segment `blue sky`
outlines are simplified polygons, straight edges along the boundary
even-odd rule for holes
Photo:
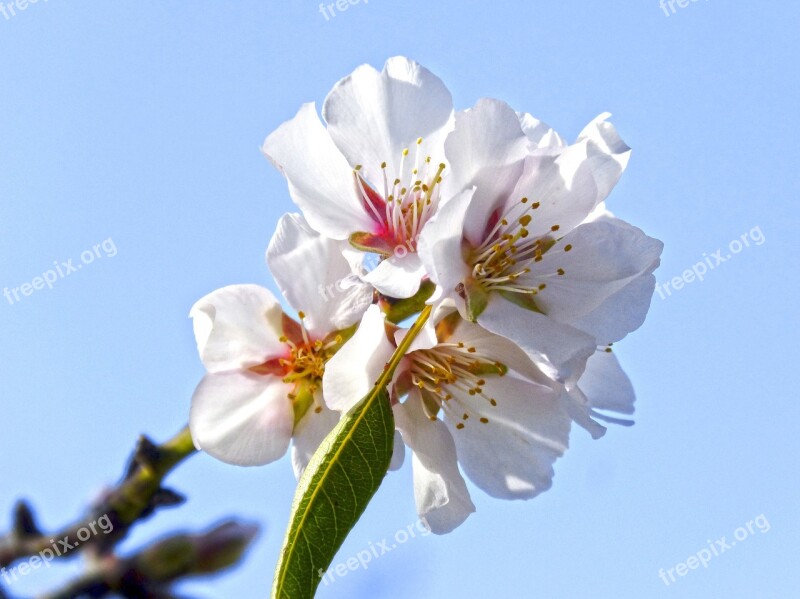
[[[71,259],[82,268],[12,304],[0,297],[0,381],[2,385],[0,522],[19,496],[31,498],[47,528],[77,517],[86,500],[116,478],[139,432],[164,440],[186,423],[191,392],[202,375],[187,314],[196,298],[232,282],[272,285],[262,257],[279,215],[293,209],[284,182],[257,150],[264,137],[308,100],[321,101],[334,82],[365,61],[377,66],[396,53],[416,58],[444,79],[461,109],[488,95],[532,113],[572,139],[596,115],[607,110],[635,155],[610,201],[612,211],[666,242],[658,280],[663,284],[708,258],[716,267],[663,298],[656,294],[648,321],[616,349],[638,392],[636,427],[613,429],[599,442],[576,429],[568,456],[557,463],[554,488],[531,503],[493,501],[472,488],[478,512],[452,535],[415,537],[373,563],[321,588],[319,597],[486,597],[623,598],[790,597],[796,592],[796,538],[800,528],[797,423],[800,413],[790,374],[796,369],[798,147],[792,136],[798,125],[798,3],[691,2],[663,11],[658,2],[364,1],[325,19],[317,2],[117,2],[42,0],[0,20],[0,285],[12,289]],[[174,474],[169,483],[191,496],[186,507],[163,513],[139,528],[126,549],[176,527],[200,528],[233,513],[266,527],[244,567],[220,579],[188,585],[186,591],[202,597],[266,597],[295,486],[288,460],[261,469],[239,470],[198,455]],[[335,561],[341,562],[416,522],[409,465],[389,478]],[[658,575],[737,531],[761,515],[768,524],[667,586]],[[14,591],[25,593],[48,588],[81,565],[29,575]]]

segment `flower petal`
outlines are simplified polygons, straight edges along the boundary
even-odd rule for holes
[[[520,307],[495,295],[490,300],[486,309],[478,318],[478,323],[490,331],[514,341],[530,358],[544,374],[556,380],[562,381],[581,374],[588,358],[596,350],[596,340],[591,336],[570,326],[558,322],[546,316]]]
[[[477,485],[493,497],[508,499],[526,499],[534,497],[551,486],[553,474],[552,464],[567,450],[571,422],[554,392],[549,388],[509,376],[488,378],[483,388],[485,396],[494,399],[496,406],[480,396],[470,396],[462,391],[454,392],[451,400],[444,402],[446,422],[455,441],[459,461],[468,477]]]
[[[207,370],[212,373],[243,369],[261,364],[270,359],[284,356],[288,351],[287,346],[279,341],[282,331],[282,309],[276,298],[267,289],[254,285],[235,285],[216,290],[198,301],[190,311],[199,354]]]
[[[445,179],[446,195],[452,195],[472,187],[476,189],[469,217],[466,221],[464,234],[475,246],[480,243],[491,214],[510,194],[521,173],[523,159],[527,153],[528,140],[523,131],[516,113],[510,106],[498,100],[482,99],[471,109],[457,114],[455,128],[446,140],[445,149],[450,166],[449,176]]]
[[[309,408],[307,412],[295,427],[292,448],[292,463],[296,479],[300,479],[311,458],[327,435],[331,432],[338,422],[340,417],[339,413],[329,409],[320,400],[321,412],[316,411],[313,405]]]
[[[294,418],[292,403],[287,395],[292,390],[277,377],[237,372],[209,374],[201,382],[193,395],[190,417],[190,428],[195,445],[199,449],[226,463],[243,466],[257,466],[273,462],[285,454],[292,434]]]
[[[536,294],[536,303],[547,315],[560,322],[573,324],[597,308],[606,300],[622,290],[641,275],[649,275],[658,265],[663,243],[645,235],[641,230],[615,218],[605,218],[581,225],[561,239],[544,255],[541,261],[532,264],[530,273],[519,280],[532,288],[543,283],[547,286]],[[598,312],[597,316],[640,325],[649,304],[653,292],[647,293],[648,286],[639,285],[633,289],[637,292],[623,295],[611,306],[614,310],[606,309]],[[597,339],[602,342],[616,340]],[[613,323],[605,327],[615,328]]]
[[[293,119],[283,124],[265,139],[262,150],[266,156],[287,179],[293,200],[303,212],[310,225],[322,234],[335,239],[347,239],[352,232],[369,230],[374,224],[356,193],[352,167],[337,149],[319,118],[313,103],[304,104]]]
[[[592,211],[601,200],[595,179],[587,162],[587,147],[588,141],[581,144],[569,146],[556,155],[536,154],[526,158],[522,173],[509,197],[504,211],[508,213],[524,198],[528,198],[527,206],[536,206],[527,213],[533,218],[526,228],[532,240],[553,235],[554,227],[563,235],[578,226]]]
[[[444,290],[444,297],[452,298],[463,313],[464,300],[456,294],[456,287],[470,275],[470,271],[462,256],[462,242],[466,216],[473,194],[473,188],[458,194],[443,206],[423,230],[418,241],[418,253],[430,278]]]
[[[323,379],[324,398],[328,407],[344,414],[365,397],[374,386],[394,350],[386,335],[384,316],[377,306],[371,306],[366,312],[358,329],[351,339],[327,362]]]
[[[313,231],[303,217],[297,214],[287,214],[282,217],[267,251],[267,263],[284,296],[295,309],[306,314],[305,326],[315,339],[319,339],[334,331],[345,329],[358,321],[372,302],[373,292],[371,286],[351,280],[353,270],[341,251],[346,242],[340,242],[324,237]]]
[[[529,141],[529,150],[530,152],[561,148],[565,147],[567,144],[555,130],[546,124],[527,113],[517,113],[522,129]]]
[[[371,285],[381,293],[389,297],[401,299],[409,298],[416,294],[419,289],[422,279],[425,275],[425,269],[417,253],[409,253],[401,255],[395,254],[384,260],[374,269],[366,275],[362,276],[362,280]]]
[[[442,161],[444,138],[452,126],[452,97],[441,80],[419,64],[404,57],[394,57],[387,61],[381,73],[369,65],[362,65],[335,86],[324,101],[323,114],[331,137],[352,166],[362,165],[370,180],[382,180],[381,163],[386,162],[389,176],[408,181],[415,161],[406,159],[400,169],[404,149],[416,150],[420,157],[433,156],[436,164]],[[419,138],[423,139],[422,145],[416,144]]]
[[[403,467],[405,456],[405,444],[399,431],[396,430],[394,437],[394,444],[392,457],[389,468],[390,471],[396,471]]]
[[[456,448],[452,437],[445,424],[437,419],[432,420],[425,414],[419,392],[412,392],[405,403],[394,406],[396,425],[406,443],[413,451],[413,471],[415,499],[418,513],[435,534],[446,534],[460,525],[475,509],[457,463]]]
[[[617,342],[640,327],[643,323],[649,310],[656,283],[656,277],[652,274],[646,273],[632,279],[620,290],[606,298],[601,304],[590,312],[578,318],[569,324],[594,336],[600,344]]]
[[[540,371],[525,352],[514,342],[503,336],[495,334],[476,324],[463,320],[458,323],[457,328],[449,341],[456,342],[462,342],[468,346],[479,348],[482,355],[491,357],[530,381],[546,385],[553,383]]]
[[[611,117],[611,113],[603,113],[586,126],[579,136],[578,141],[588,140],[592,142],[589,146],[589,156],[593,166],[593,172],[600,195],[604,198],[608,196],[626,168],[630,158],[631,150],[620,137],[615,128],[607,119]]]
[[[623,414],[634,414],[635,393],[630,380],[622,368],[614,352],[599,349],[588,361],[586,369],[577,383],[587,397],[592,408],[611,411]]]

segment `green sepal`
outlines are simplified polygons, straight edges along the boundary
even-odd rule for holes
[[[528,293],[518,293],[506,291],[499,291],[498,293],[505,299],[527,310],[541,314],[545,314],[537,305],[532,294]]]
[[[422,311],[424,308],[428,299],[432,296],[436,288],[435,284],[429,280],[426,280],[421,283],[419,291],[415,295],[410,298],[397,300],[390,298],[384,298],[384,311],[386,315],[386,320],[391,323],[398,324]]]

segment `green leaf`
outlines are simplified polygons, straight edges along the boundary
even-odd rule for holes
[[[398,365],[431,314],[432,306],[426,306],[397,349],[371,392],[343,417],[312,457],[299,483],[292,509],[289,525],[277,567],[271,595],[273,599],[313,599],[317,588],[339,549],[380,486],[388,470],[392,455],[395,425],[387,388]]]
[[[278,565],[272,596],[276,599],[312,599],[324,573],[330,565],[336,553],[378,489],[388,469],[392,455],[394,434],[394,418],[386,390],[376,388],[346,416],[338,424],[312,458],[299,484],[292,511],[291,522]]]

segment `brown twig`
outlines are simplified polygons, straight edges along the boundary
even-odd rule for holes
[[[206,532],[198,534],[177,534],[160,541],[128,558],[106,556],[91,564],[87,573],[64,588],[51,594],[44,595],[39,599],[73,599],[80,597],[99,599],[113,594],[131,599],[162,599],[173,598],[171,587],[177,581],[189,577],[215,574],[237,564],[258,533],[258,525],[228,521]]]
[[[48,534],[43,533],[37,525],[32,511],[26,503],[20,501],[15,510],[12,531],[0,539],[0,569],[27,557],[53,554],[55,559],[71,556],[79,551],[91,548],[98,554],[108,553],[119,542],[125,538],[133,525],[150,516],[157,508],[177,505],[185,501],[182,496],[171,490],[162,487],[163,480],[178,464],[196,452],[187,426],[174,437],[158,447],[146,437],[141,437],[122,481],[108,492],[91,508],[83,519],[61,530]],[[75,542],[82,530],[96,531],[98,520],[107,517],[111,530],[105,535],[94,534],[83,543]],[[66,540],[70,550],[56,551],[60,540]]]

